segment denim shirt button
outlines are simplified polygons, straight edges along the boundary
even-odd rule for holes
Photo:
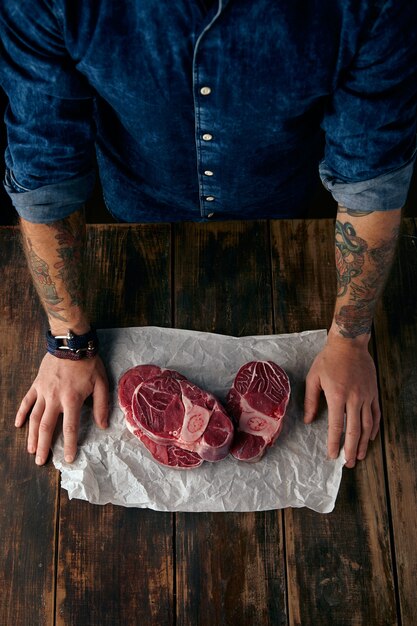
[[[212,218],[214,215],[214,213],[212,212],[208,214],[207,217],[208,218]]]
[[[216,199],[212,196],[206,196],[206,201],[211,202],[215,200]]]
[[[210,133],[206,133],[202,135],[202,139],[205,141],[210,141],[214,138],[213,137]]]
[[[207,86],[205,86],[200,89],[200,93],[205,96],[209,95],[211,92],[211,88]]]
[[[205,170],[204,173],[204,175],[209,176],[213,176],[214,172],[213,174],[213,171],[209,170]]]

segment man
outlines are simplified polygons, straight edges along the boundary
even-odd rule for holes
[[[178,0],[175,4],[158,0],[0,0],[2,84],[9,98],[6,120],[8,135],[5,185],[19,214],[28,262],[49,321],[48,348],[36,378],[17,413],[16,426],[21,426],[30,412],[28,447],[39,465],[45,463],[58,416],[62,411],[66,459],[70,462],[76,454],[80,407],[87,396],[93,394],[95,422],[105,428],[108,419],[106,378],[82,295],[83,206],[94,182],[93,154],[95,149],[105,202],[117,219],[134,222],[289,217],[299,216],[319,165],[323,183],[338,202],[335,239],[338,289],[334,318],[324,350],[317,356],[306,381],[305,422],[311,422],[316,415],[320,392],[324,390],[329,410],[329,456],[337,456],[346,413],[345,455],[348,468],[365,457],[369,440],[377,435],[380,417],[375,369],[368,351],[373,312],[393,258],[401,211],[405,201],[415,157],[417,40],[415,31],[416,5],[405,0],[308,0],[303,2],[260,0]]]

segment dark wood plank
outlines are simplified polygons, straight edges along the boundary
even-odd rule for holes
[[[281,511],[252,513],[176,514],[177,622],[178,626],[213,625],[273,625],[286,624],[285,586],[282,523]],[[175,227],[175,323],[177,327],[237,335],[272,333],[270,265],[267,223],[239,223],[207,224],[182,224]]]
[[[61,503],[57,608],[56,624],[64,625],[114,626],[120,624],[141,624],[163,626],[173,624],[173,528],[172,515],[153,511],[110,506],[101,507],[75,500],[69,501],[64,492]],[[88,233],[87,282],[92,286],[89,301],[98,327],[118,327],[147,324],[169,326],[171,321],[170,260],[170,228],[167,224],[156,227],[117,225],[90,228]]]
[[[171,515],[159,512],[112,506],[97,506],[81,501],[69,501],[67,495],[63,492],[61,503],[59,560],[56,623],[68,625],[82,624],[106,626],[145,624],[158,626],[173,624],[173,575]]]
[[[392,625],[397,623],[395,598],[381,442],[379,438],[371,447],[365,461],[359,462],[354,470],[345,470],[335,509],[331,514],[321,515],[307,509],[286,509],[285,524],[288,576],[289,620],[291,625],[317,624],[333,626],[369,624]],[[278,332],[291,332],[319,328],[328,328],[332,317],[335,294],[335,287],[333,222],[329,220],[273,222],[271,226],[275,323]]]
[[[146,225],[136,226],[118,225],[88,226],[87,249],[87,269],[86,282],[88,291],[87,306],[99,328],[112,327],[145,326],[152,324],[163,326],[171,326],[171,254],[170,241],[171,233],[169,225]]]
[[[35,465],[33,456],[29,456],[26,451],[27,425],[16,431],[14,424],[16,410],[33,379],[45,350],[42,340],[45,320],[31,282],[19,241],[18,230],[13,228],[0,228],[0,312],[0,395],[1,399],[0,422],[0,533],[2,548],[0,552],[0,625],[26,626],[29,622],[41,626],[52,626],[54,618],[55,556],[55,522],[57,506],[58,476],[51,465],[40,468]]]
[[[397,258],[389,283],[377,312],[375,322],[382,407],[384,416],[383,431],[385,447],[395,551],[402,622],[403,626],[413,626],[416,622],[417,541],[417,431],[416,427],[417,407],[417,225],[411,220],[405,220],[399,242]]]

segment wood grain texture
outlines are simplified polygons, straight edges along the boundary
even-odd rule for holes
[[[61,504],[56,624],[62,626],[85,625],[92,626],[127,626],[141,624],[160,626],[170,625],[173,621],[173,531],[172,514],[110,506],[99,507],[77,500],[70,501],[63,493]],[[116,327],[148,325],[169,326],[171,321],[171,287],[170,283],[171,237],[169,226],[117,226],[96,227],[88,229],[87,260],[87,284],[92,285],[88,303],[97,327]]]
[[[179,626],[245,625],[262,624],[262,626],[286,624],[285,586],[282,523],[281,511],[254,513],[176,514],[177,622]],[[211,225],[182,224],[175,227],[175,259],[174,263],[175,295],[175,325],[179,327],[236,335],[272,333],[270,265],[267,223],[240,222]]]
[[[2,228],[0,235],[0,273],[2,284],[0,291],[0,395],[1,399],[0,420],[0,536],[1,540],[0,561],[0,625],[26,626],[30,623],[39,626],[52,626],[54,617],[55,575],[55,522],[57,510],[58,474],[51,465],[39,468],[26,450],[27,424],[17,431],[14,426],[15,414],[19,404],[31,384],[45,350],[43,336],[45,320],[32,285],[20,244],[18,230],[14,228]]]
[[[164,326],[171,326],[171,230],[169,225],[146,225],[136,226],[120,224],[87,227],[87,273],[86,277],[87,293],[87,306],[97,327],[138,326],[154,324]]]
[[[344,470],[341,485],[334,512],[323,516],[307,509],[285,509],[285,525],[288,577],[289,625],[358,626],[363,624],[392,625],[397,623],[388,516],[385,493],[383,459],[379,438],[372,446],[365,461],[359,462],[354,470]],[[303,330],[329,327],[332,317],[335,294],[334,245],[333,223],[330,219],[317,221],[291,221],[271,223],[275,323],[278,332],[297,332]]]
[[[416,592],[417,564],[417,360],[417,228],[411,219],[404,223],[400,237],[396,261],[388,285],[376,314],[375,325],[383,418],[383,428],[391,509],[402,622],[403,626],[413,626],[416,622],[417,599]]]
[[[383,416],[382,437],[372,444],[366,460],[344,473],[335,511],[323,516],[306,509],[250,514],[170,514],[111,506],[100,507],[69,498],[59,490],[59,476],[51,463],[39,469],[26,451],[27,426],[16,431],[13,424],[17,406],[34,377],[44,352],[45,317],[32,287],[15,228],[0,228],[0,391],[1,395],[0,482],[0,626],[144,625],[213,626],[231,625],[374,626],[415,624],[417,484],[416,384],[417,358],[417,227],[410,218],[405,224],[399,254],[375,320],[375,341]],[[87,265],[88,304],[97,327],[156,324],[240,335],[285,332],[327,327],[331,321],[335,291],[332,221],[320,220],[312,222],[271,222],[272,266],[267,223],[180,224],[174,227],[174,264],[171,268],[171,228],[167,225],[89,227]]]
[[[175,226],[175,259],[174,263],[175,297],[175,316],[176,326],[238,336],[254,334],[267,334],[272,332],[271,291],[270,265],[266,222],[253,223],[249,222],[224,223],[201,225],[189,223]]]
[[[67,495],[63,493],[61,503],[59,559],[57,601],[57,624],[73,625],[80,624],[107,626],[133,626],[140,624],[163,626],[173,624],[173,595],[172,528],[170,515],[145,509],[141,510],[112,506],[96,506],[80,501],[69,501]]]

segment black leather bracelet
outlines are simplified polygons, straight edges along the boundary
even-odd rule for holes
[[[93,328],[89,332],[81,335],[76,335],[69,329],[67,335],[61,335],[53,336],[49,329],[46,334],[47,346],[47,351],[58,358],[74,360],[79,360],[85,358],[91,358],[97,354],[99,343],[97,335]]]

